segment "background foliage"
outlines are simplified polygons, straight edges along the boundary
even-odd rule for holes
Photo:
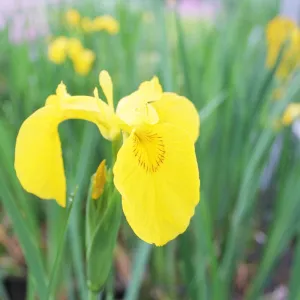
[[[259,299],[282,284],[289,288],[288,300],[300,299],[300,291],[298,281],[300,268],[299,177],[300,171],[299,142],[290,129],[275,126],[288,102],[297,102],[300,87],[298,74],[286,85],[279,100],[274,100],[274,92],[279,87],[274,75],[276,68],[265,68],[266,51],[265,26],[279,11],[279,2],[272,0],[223,1],[217,17],[208,20],[178,15],[174,5],[166,7],[161,0],[135,2],[119,0],[116,5],[104,6],[98,2],[82,1],[76,7],[81,15],[92,17],[105,14],[112,14],[120,22],[120,31],[116,36],[103,32],[84,34],[66,26],[64,18],[68,5],[50,6],[46,9],[52,37],[61,35],[78,38],[96,54],[95,65],[87,77],[75,73],[70,62],[60,65],[52,64],[47,57],[48,35],[30,41],[11,43],[7,27],[0,32],[0,136],[1,264],[0,298],[7,299],[7,280],[11,275],[26,276],[27,299],[33,299],[38,294],[41,300],[51,296],[55,299],[86,299],[87,287],[85,280],[84,237],[83,227],[86,193],[90,178],[103,158],[109,154],[109,144],[99,136],[94,125],[72,120],[60,126],[70,196],[74,201],[71,213],[59,207],[52,201],[41,201],[23,190],[16,177],[13,164],[15,139],[22,121],[35,110],[44,104],[46,97],[54,92],[58,83],[63,80],[72,94],[92,94],[94,87],[98,85],[98,72],[103,69],[108,70],[113,78],[116,100],[136,89],[139,83],[157,74],[166,91],[174,91],[189,97],[195,104],[201,116],[201,134],[196,146],[201,178],[201,199],[188,231],[164,247],[155,248],[136,239],[124,218],[116,247],[114,269],[105,289],[106,300],[121,297],[127,300],[140,299]],[[287,267],[281,263],[287,258],[292,262],[287,276],[277,277]],[[17,253],[19,243],[23,253]]]

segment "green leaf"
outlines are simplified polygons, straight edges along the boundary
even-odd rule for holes
[[[142,241],[139,241],[138,244],[136,252],[134,258],[133,265],[130,282],[126,290],[126,292],[124,300],[135,300],[140,299],[139,297],[139,293],[143,279],[143,276],[145,272],[150,255],[152,247],[151,245],[146,243]]]
[[[2,202],[11,220],[14,225],[14,230],[17,236],[22,248],[27,263],[30,271],[32,275],[32,280],[33,280],[40,298],[41,299],[47,299],[47,279],[40,249],[39,250],[38,242],[32,234],[28,227],[26,220],[22,215],[22,213],[13,201],[14,197],[9,190],[5,190],[5,183],[6,181],[0,172],[0,179],[3,185],[2,188],[3,188],[2,193],[7,196],[2,197]]]

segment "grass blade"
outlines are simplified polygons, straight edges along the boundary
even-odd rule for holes
[[[126,292],[124,300],[135,300],[140,299],[139,297],[139,293],[143,278],[143,275],[145,271],[150,255],[152,247],[151,245],[146,243],[142,241],[139,241],[136,253],[133,264],[133,268],[131,276],[131,280]]]

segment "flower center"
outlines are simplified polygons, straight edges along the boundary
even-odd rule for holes
[[[149,131],[145,131],[141,133],[134,134],[133,141],[133,153],[137,160],[139,166],[143,168],[147,173],[149,172],[153,173],[157,172],[160,166],[164,163],[166,154],[165,147],[162,137],[156,133]]]

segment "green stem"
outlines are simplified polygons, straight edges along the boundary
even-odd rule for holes
[[[98,292],[96,292],[89,290],[88,293],[88,300],[98,300]]]
[[[117,158],[117,155],[119,150],[121,146],[122,140],[121,135],[119,138],[114,141],[112,141],[112,166],[113,166]]]

